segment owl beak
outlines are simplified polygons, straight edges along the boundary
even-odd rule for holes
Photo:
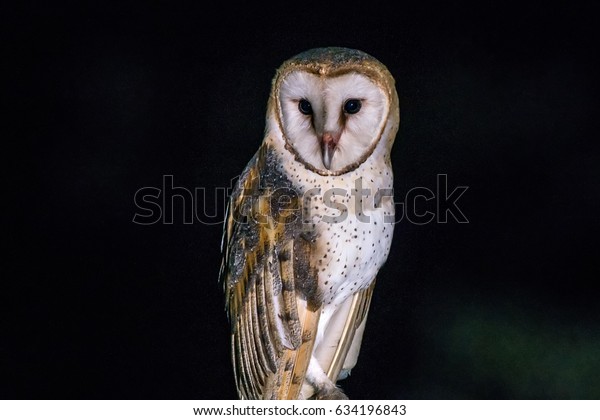
[[[330,169],[333,156],[336,150],[339,141],[340,135],[328,132],[323,134],[321,139],[322,149],[322,155],[323,163],[326,169]]]

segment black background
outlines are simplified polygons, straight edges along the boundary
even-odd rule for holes
[[[436,188],[436,174],[448,174],[449,187],[469,186],[458,204],[471,223],[397,224],[391,255],[380,273],[358,366],[342,385],[353,399],[600,398],[599,224],[598,129],[598,75],[595,14],[574,3],[558,9],[547,5],[424,8],[370,4],[328,6],[310,2],[281,6],[256,5],[211,12],[198,1],[179,6],[122,3],[39,5],[4,12],[3,37],[6,111],[2,142],[5,174],[3,236],[0,398],[39,399],[235,399],[229,356],[228,325],[218,278],[221,225],[184,224],[177,201],[174,224],[135,225],[134,193],[141,187],[161,187],[163,175],[172,175],[176,186],[213,192],[239,174],[261,142],[270,81],[281,61],[309,48],[334,45],[362,49],[386,64],[396,79],[401,103],[401,126],[393,152],[397,202],[413,187]],[[222,216],[223,208],[206,199],[208,209]]]

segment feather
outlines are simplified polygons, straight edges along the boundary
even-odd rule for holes
[[[356,331],[366,316],[369,307],[373,289],[376,281],[373,281],[370,287],[357,292],[352,296],[352,300],[350,305],[349,314],[347,315],[342,333],[331,363],[326,369],[327,375],[334,383],[338,378],[349,351],[354,341]]]
[[[222,275],[226,296],[226,305],[231,323],[232,359],[238,392],[241,398],[257,399],[261,398],[294,399],[298,397],[311,356],[319,317],[319,304],[316,300],[316,270],[311,267],[311,247],[305,240],[295,236],[290,224],[299,219],[295,214],[271,207],[271,200],[266,199],[276,189],[290,186],[289,181],[277,174],[271,151],[267,146],[263,146],[252,160],[240,179],[232,196],[228,210]]]

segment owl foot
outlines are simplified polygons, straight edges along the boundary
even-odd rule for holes
[[[348,400],[348,398],[344,392],[339,388],[334,386],[332,387],[328,387],[317,390],[313,398],[316,400]]]

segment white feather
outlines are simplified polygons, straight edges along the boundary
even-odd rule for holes
[[[383,90],[367,77],[357,73],[350,73],[331,78],[325,78],[304,71],[295,71],[287,75],[281,86],[279,100],[283,121],[284,133],[291,145],[303,160],[321,170],[325,170],[322,155],[322,148],[319,138],[325,132],[341,133],[340,139],[332,160],[330,169],[334,171],[341,169],[360,160],[379,138],[386,119],[389,102]],[[343,107],[347,99],[360,99],[362,106],[357,114],[344,114]],[[303,115],[298,108],[298,104],[303,98],[311,103],[314,115]]]

